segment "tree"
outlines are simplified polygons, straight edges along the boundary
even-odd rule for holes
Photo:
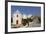
[[[24,26],[28,23],[27,19],[22,19],[22,23]]]
[[[13,18],[11,16],[11,23],[13,23]]]

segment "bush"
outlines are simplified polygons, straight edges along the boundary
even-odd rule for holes
[[[22,23],[24,26],[28,23],[27,19],[22,19]]]

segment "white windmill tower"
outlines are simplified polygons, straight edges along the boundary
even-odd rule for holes
[[[14,23],[17,27],[21,25],[19,24],[22,24],[22,15],[18,9],[13,15],[13,25]]]

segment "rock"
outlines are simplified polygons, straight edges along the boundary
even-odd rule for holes
[[[40,22],[38,17],[36,16],[34,16],[30,19],[34,20],[31,22],[38,23]]]

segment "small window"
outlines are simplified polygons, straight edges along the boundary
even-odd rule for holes
[[[18,18],[18,15],[17,16]]]

